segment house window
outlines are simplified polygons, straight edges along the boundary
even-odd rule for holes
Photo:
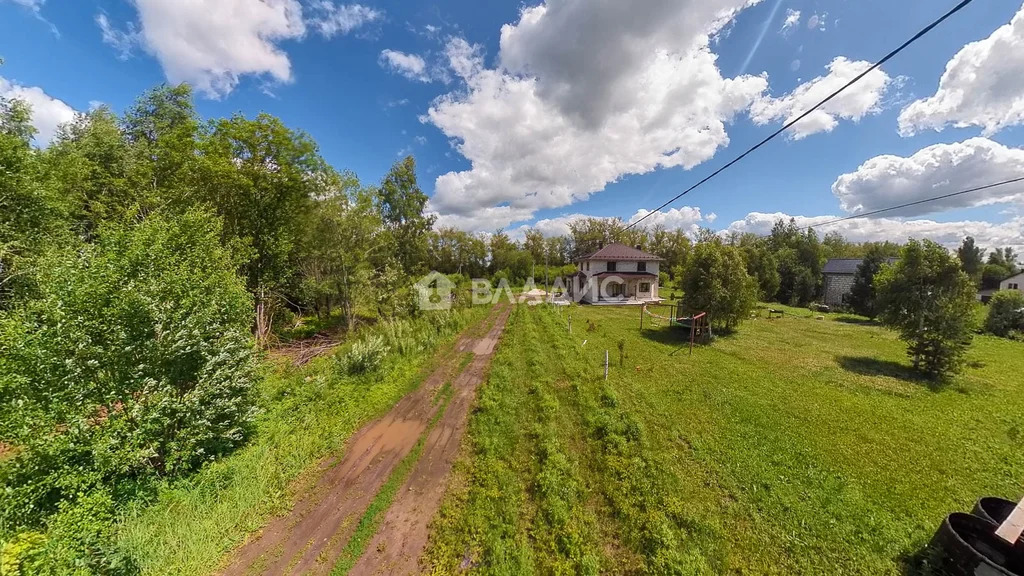
[[[607,265],[607,271],[611,272],[615,272],[616,270],[616,262],[608,262]]]
[[[650,283],[640,283],[639,287],[639,291],[643,293],[647,293],[650,292]]]
[[[1018,289],[1018,284],[1016,283],[1012,283],[1010,284],[1009,285],[1009,289],[1016,290]]]
[[[646,262],[638,262],[637,267],[637,271],[640,272],[646,272],[647,270],[646,266]]]
[[[585,263],[585,270],[588,271],[590,270],[590,263],[589,261]]]
[[[607,290],[609,297],[617,297],[622,296],[623,292],[623,285],[618,283],[613,283],[608,285]]]

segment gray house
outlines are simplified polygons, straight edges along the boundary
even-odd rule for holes
[[[829,306],[840,306],[846,303],[853,286],[854,276],[863,259],[829,259],[823,269],[824,280],[823,293],[823,303]],[[898,260],[897,258],[887,258],[886,263],[892,263]]]

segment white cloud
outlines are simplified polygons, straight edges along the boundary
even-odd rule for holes
[[[32,12],[36,18],[47,25],[55,36],[59,38],[60,37],[60,33],[56,26],[42,16],[42,8],[46,1],[47,0],[7,0],[7,1],[25,8]],[[4,0],[0,0],[1,4]]]
[[[60,125],[75,119],[76,111],[66,103],[47,94],[40,87],[28,87],[9,81],[0,75],[0,98],[21,100],[27,102],[32,108],[32,123],[37,131],[35,141],[37,145],[44,146],[49,144]]]
[[[304,17],[302,4],[297,0],[131,0],[138,13],[138,24],[129,23],[126,30],[118,30],[102,13],[96,18],[105,42],[115,47],[123,58],[138,43],[159,61],[168,80],[173,83],[186,82],[208,97],[219,98],[231,92],[245,75],[263,78],[265,89],[267,82],[287,83],[293,80],[290,59],[280,45],[283,41],[304,39],[308,27],[326,37],[347,33],[383,17],[383,12],[358,4],[339,4],[326,0],[315,0],[308,5],[309,19]]]
[[[746,0],[659,0],[638,4],[613,0],[576,1],[550,0],[545,4],[524,9],[517,24],[503,26],[496,68],[486,68],[480,49],[460,39],[449,42],[446,53],[451,70],[466,83],[464,88],[436,99],[422,120],[436,125],[471,163],[471,169],[439,175],[430,205],[439,212],[471,218],[499,207],[507,207],[500,215],[523,214],[526,220],[537,209],[563,207],[586,198],[625,175],[647,173],[662,167],[692,167],[711,158],[728,140],[725,125],[766,89],[766,79],[756,76],[722,78],[708,39],[722,29],[738,11],[753,3]]]
[[[45,3],[46,0],[7,0],[9,1],[29,9],[37,13]]]
[[[512,208],[508,206],[498,206],[478,209],[469,214],[443,214],[433,213],[437,218],[435,228],[446,227],[454,227],[462,230],[492,232],[498,229],[508,229],[511,223],[524,221],[530,219],[533,214],[533,210]]]
[[[427,65],[425,60],[421,56],[414,54],[410,54],[399,51],[389,49],[385,49],[380,53],[379,62],[381,66],[414,81],[426,82],[430,81],[430,76],[427,71]]]
[[[799,25],[801,14],[800,10],[787,9],[786,16],[780,31],[785,37],[795,31]]]
[[[965,45],[947,64],[935,94],[927,98],[915,101],[902,111],[899,118],[900,133],[907,136],[926,129],[941,130],[948,125],[958,127],[981,126],[985,135],[991,135],[1004,128],[1024,123],[1024,6],[1009,23],[997,29],[988,38]]]
[[[340,5],[328,0],[318,0],[310,4],[310,9],[313,14],[307,21],[310,25],[326,38],[330,38],[338,34],[345,35],[368,24],[379,20],[383,18],[385,12],[359,4]]]
[[[686,206],[678,208],[674,208],[651,214],[647,209],[640,209],[627,221],[631,223],[637,222],[642,218],[647,217],[640,225],[649,227],[659,225],[671,230],[683,230],[691,234],[695,234],[703,222],[712,223],[717,217],[714,213],[702,216],[700,208]]]
[[[133,0],[139,14],[139,33],[143,47],[158,59],[170,83],[188,82],[203,94],[213,98],[223,97],[234,89],[243,75],[266,76],[278,82],[290,82],[292,78],[291,65],[288,57],[278,44],[283,40],[303,38],[306,31],[299,0]]]
[[[854,172],[840,176],[831,187],[845,212],[856,214],[990,184],[1024,175],[1024,149],[1010,148],[981,137],[955,143],[929,146],[908,157],[883,155],[872,158],[865,162]],[[907,208],[887,215],[914,216],[958,208],[1017,201],[1024,199],[1024,183],[1017,183]]]
[[[659,225],[669,230],[682,230],[692,236],[697,232],[702,223],[710,224],[717,217],[714,213],[702,216],[700,208],[685,206],[675,209],[670,209],[653,215],[644,220],[641,226],[650,227]],[[611,220],[613,218],[589,216],[578,212],[553,218],[541,219],[531,225],[524,225],[514,229],[510,234],[514,237],[519,238],[523,236],[527,230],[535,229],[547,236],[571,235],[570,224],[576,221],[591,218]],[[649,211],[640,209],[626,223],[632,223],[647,215]]]
[[[790,93],[778,98],[767,96],[758,99],[751,107],[751,119],[758,124],[765,124],[778,120],[788,123],[869,68],[872,64],[865,61],[852,61],[840,56],[835,58],[827,67],[828,73],[800,85]],[[890,77],[879,68],[869,73],[856,83],[789,129],[786,134],[793,139],[801,139],[812,134],[832,131],[837,125],[839,119],[857,121],[869,114],[877,114],[880,110],[879,104],[891,81]]]
[[[132,22],[127,23],[127,30],[120,30],[114,27],[105,13],[101,13],[96,16],[96,23],[100,27],[102,35],[102,41],[112,47],[119,53],[118,58],[123,60],[129,58],[132,54],[134,48],[138,45],[140,38]]]
[[[930,220],[908,220],[889,218],[870,218],[849,220],[826,226],[819,226],[824,222],[835,219],[835,216],[794,216],[796,223],[799,227],[813,226],[820,235],[835,231],[839,232],[848,240],[853,242],[882,241],[886,240],[904,242],[909,239],[929,239],[952,249],[957,247],[967,235],[974,237],[979,245],[984,247],[1011,246],[1018,252],[1024,249],[1024,218],[1019,217],[1001,224],[979,221],[938,222]],[[750,232],[760,235],[769,234],[775,221],[781,219],[788,222],[791,216],[783,213],[766,213],[752,212],[742,220],[733,222],[727,230],[731,232]]]

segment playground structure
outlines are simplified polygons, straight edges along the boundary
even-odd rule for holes
[[[694,342],[709,343],[713,336],[709,316],[705,311],[689,316],[677,316],[680,307],[676,305],[647,304],[641,306],[640,323],[640,330],[643,331],[645,315],[651,318],[651,326],[660,327],[660,322],[664,322],[670,328],[682,328],[690,331],[690,345],[689,352],[692,356]],[[670,309],[668,316],[659,315],[649,310],[648,306],[666,306]]]

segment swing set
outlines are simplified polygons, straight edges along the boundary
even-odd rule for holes
[[[695,342],[708,343],[713,336],[708,314],[703,312],[689,316],[676,316],[681,308],[675,305],[659,305],[669,307],[669,316],[661,316],[647,309],[649,304],[645,304],[641,306],[640,323],[640,330],[643,331],[645,315],[651,318],[650,323],[656,328],[660,328],[663,321],[671,328],[677,327],[689,330],[690,336],[690,355],[692,355],[693,347]]]

